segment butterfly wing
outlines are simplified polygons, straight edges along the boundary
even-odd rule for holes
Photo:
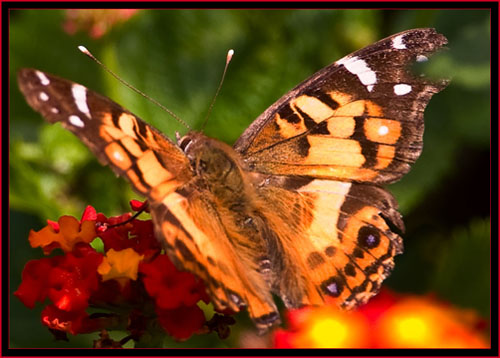
[[[109,165],[117,175],[127,178],[137,192],[152,200],[159,201],[192,177],[189,162],[182,151],[160,132],[114,102],[76,83],[33,69],[21,69],[18,74],[18,82],[21,90],[30,106],[37,111],[51,123],[60,122],[63,126],[79,137],[103,164]]]
[[[321,70],[285,95],[255,120],[234,145],[235,150],[241,153],[251,170],[276,175],[303,175],[319,178],[378,183],[394,182],[407,172],[422,150],[423,122],[424,110],[432,95],[438,92],[446,86],[447,81],[435,82],[412,75],[408,68],[413,61],[421,61],[447,43],[446,38],[432,29],[415,29],[391,36],[350,55]]]
[[[332,301],[344,308],[351,308],[365,302],[377,293],[383,280],[388,276],[394,265],[393,257],[403,251],[402,238],[391,230],[389,222],[397,229],[403,230],[403,224],[394,199],[388,192],[378,186],[328,180],[292,177],[282,178],[274,177],[258,192],[266,206],[262,208],[268,217],[275,217],[268,222],[280,241],[286,266],[296,266],[295,272],[289,269],[279,273],[276,292],[289,307],[299,307],[305,304],[321,304],[325,302]],[[277,218],[275,213],[282,213]]]
[[[305,303],[319,304],[333,298],[341,307],[353,307],[374,295],[394,265],[393,256],[403,251],[402,240],[395,231],[403,231],[404,227],[393,196],[377,185],[396,181],[407,172],[422,151],[423,114],[430,97],[445,87],[446,81],[434,82],[412,75],[408,67],[413,62],[426,60],[427,56],[447,43],[446,38],[432,29],[415,29],[391,36],[345,57],[320,71],[288,93],[269,108],[248,128],[234,145],[234,149],[241,154],[250,171],[256,172],[264,178],[256,187],[265,204],[268,217],[280,213],[281,219],[268,220],[279,224],[272,228],[284,249],[282,259],[297,267],[296,271],[281,271],[278,293],[289,307],[295,307]]]
[[[157,237],[165,238],[164,245],[167,253],[176,266],[195,273],[203,280],[210,294],[215,307],[221,310],[228,309],[237,312],[243,307],[247,307],[251,317],[259,329],[264,329],[279,322],[279,315],[265,279],[253,265],[254,261],[245,252],[254,252],[261,255],[262,250],[252,246],[252,242],[246,241],[244,248],[236,244],[239,234],[234,229],[235,225],[230,214],[222,213],[223,208],[216,206],[217,199],[209,192],[196,185],[189,185],[170,194],[160,203],[154,203],[151,212],[157,233]],[[239,241],[245,241],[244,237]]]

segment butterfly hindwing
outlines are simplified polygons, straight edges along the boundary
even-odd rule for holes
[[[280,296],[288,307],[299,307],[306,304],[322,304],[331,300],[345,308],[351,308],[365,302],[378,292],[381,284],[391,271],[394,265],[393,256],[402,252],[402,240],[399,235],[391,231],[389,224],[399,230],[403,231],[403,224],[394,199],[389,193],[378,186],[337,181],[297,177],[273,177],[257,192],[263,203],[261,209],[270,219],[270,226],[280,243],[283,251],[281,260],[285,263],[277,276],[277,281],[273,292]],[[293,271],[290,267],[299,268]]]
[[[365,182],[386,183],[396,181],[409,170],[410,166],[419,156],[422,148],[423,125],[423,112],[432,95],[445,87],[447,81],[433,82],[422,77],[417,77],[410,72],[409,67],[414,61],[425,61],[429,55],[447,43],[446,38],[432,29],[416,29],[394,35],[349,55],[321,70],[281,98],[252,123],[236,143],[234,147],[243,157],[251,169],[263,173],[282,175],[302,175],[320,178]]]
[[[114,102],[76,83],[33,69],[21,69],[18,75],[19,86],[31,107],[42,114],[51,123],[59,122],[67,129],[76,134],[98,158],[104,164],[110,165],[115,173],[128,179],[137,192],[153,200],[159,200],[191,178],[189,162],[181,150],[160,132]]]

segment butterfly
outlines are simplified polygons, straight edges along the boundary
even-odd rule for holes
[[[386,38],[353,53],[324,68],[297,86],[272,105],[247,128],[233,146],[192,130],[174,142],[121,106],[81,85],[35,69],[20,69],[17,82],[29,105],[51,123],[58,122],[79,137],[101,162],[110,166],[116,174],[127,179],[135,190],[148,199],[156,235],[175,265],[202,278],[216,308],[238,311],[245,306],[258,329],[265,330],[281,321],[273,295],[279,296],[287,308],[332,303],[347,309],[363,304],[378,292],[382,282],[394,268],[394,256],[404,251],[400,234],[405,228],[396,201],[381,185],[395,182],[408,172],[422,151],[425,109],[432,96],[447,86],[448,80],[431,80],[413,75],[408,67],[414,62],[422,62],[447,43],[447,39],[433,29],[425,28],[405,31]]]

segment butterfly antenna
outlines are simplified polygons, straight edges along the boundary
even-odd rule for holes
[[[189,130],[191,130],[191,127],[174,113],[170,110],[154,99],[131,85],[122,79],[108,68],[93,55],[88,49],[83,46],[78,46],[78,49],[93,60],[98,64],[107,72],[127,87],[139,94],[162,109],[170,115]]]
[[[226,62],[222,76],[219,85],[212,101],[210,105],[204,120],[201,129],[202,133],[208,121],[211,112],[217,97],[219,93],[223,83],[227,70],[230,61],[231,61],[232,57],[234,54],[234,50],[230,49],[227,54],[226,58]]]

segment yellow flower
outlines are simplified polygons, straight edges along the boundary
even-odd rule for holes
[[[137,279],[138,267],[140,262],[144,257],[144,255],[140,255],[131,248],[128,248],[120,251],[116,251],[113,249],[109,250],[98,268],[98,272],[102,277],[104,281],[115,279],[123,286],[129,279],[135,280]]]

